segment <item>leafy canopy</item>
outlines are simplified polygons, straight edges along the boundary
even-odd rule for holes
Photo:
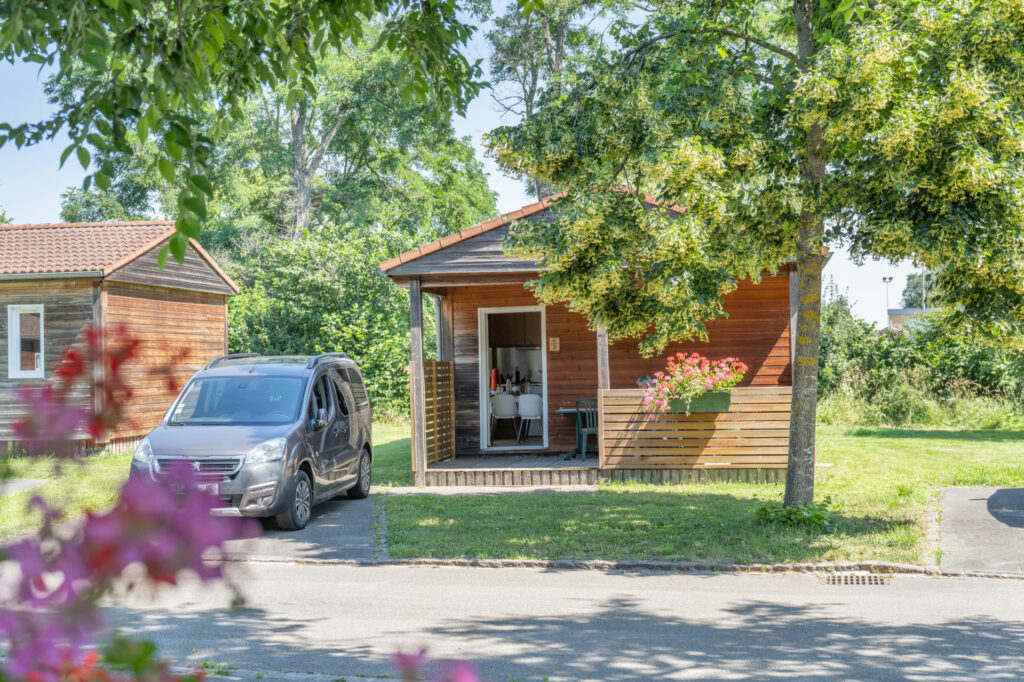
[[[645,21],[619,20],[611,32],[615,43],[587,62],[567,92],[546,92],[536,114],[519,125],[497,129],[488,143],[505,169],[539,178],[568,191],[560,221],[517,224],[510,239],[510,249],[541,264],[537,293],[546,301],[564,300],[616,337],[643,336],[643,349],[655,353],[672,339],[704,334],[703,320],[722,313],[720,299],[741,277],[757,278],[797,252],[797,237],[803,216],[822,227],[819,242],[848,245],[854,254],[916,260],[932,270],[955,315],[982,328],[1012,332],[1024,325],[1024,53],[1024,6],[1012,0],[822,0],[816,3],[671,0],[657,3]],[[684,212],[648,211],[642,195],[612,189],[618,186],[648,191]],[[810,179],[808,159],[820,164],[821,181]]]
[[[116,170],[108,158],[96,164],[93,157],[130,149],[129,131],[144,142],[158,130],[162,136],[162,152],[153,158],[152,170],[179,187],[175,208],[178,232],[169,249],[180,261],[189,237],[197,237],[215,189],[209,175],[219,142],[235,120],[242,117],[246,102],[268,88],[287,87],[287,105],[314,91],[319,62],[329,52],[361,38],[369,22],[381,21],[380,44],[400,55],[405,68],[393,88],[397,97],[428,99],[438,114],[452,108],[461,111],[481,88],[479,64],[469,62],[460,51],[473,29],[459,18],[456,0],[422,3],[411,0],[105,0],[69,0],[57,3],[40,0],[16,0],[0,5],[0,57],[57,66],[59,78],[67,77],[82,62],[97,75],[78,99],[66,101],[46,120],[18,125],[0,122],[0,145],[11,141],[19,147],[53,137],[64,128],[72,141],[61,156],[62,165],[72,155],[91,173],[86,176],[84,190],[93,183],[106,190]],[[216,111],[212,125],[199,125],[203,110],[212,103]]]

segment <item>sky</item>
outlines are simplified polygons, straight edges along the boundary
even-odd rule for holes
[[[59,157],[69,140],[62,134],[54,140],[18,150],[10,142],[0,150],[0,208],[15,222],[53,222],[59,219],[60,195],[67,187],[80,185],[84,172],[73,157],[59,170]],[[826,281],[831,278],[850,298],[856,314],[882,328],[886,323],[886,288],[882,277],[894,277],[888,286],[888,307],[898,307],[906,276],[914,269],[909,262],[896,264],[870,260],[858,266],[843,249],[836,249],[824,272]],[[488,90],[469,105],[465,116],[456,118],[454,124],[458,135],[470,136],[486,168],[491,188],[498,196],[497,205],[501,213],[509,212],[534,201],[521,182],[502,173],[493,160],[485,157],[481,142],[484,133],[510,121],[502,120]],[[43,120],[51,110],[43,92],[44,72],[41,76],[37,65],[0,63],[0,121],[14,124]],[[487,49],[480,32],[466,49],[472,59],[484,59]]]

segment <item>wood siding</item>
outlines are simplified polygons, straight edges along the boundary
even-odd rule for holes
[[[90,282],[36,281],[32,282],[0,282],[0,441],[8,441],[13,437],[12,426],[24,414],[25,406],[17,398],[18,387],[28,385],[37,385],[52,377],[66,347],[74,343],[84,327],[93,321],[94,298],[98,284]],[[44,305],[43,326],[44,380],[23,378],[10,379],[8,369],[8,306],[13,304],[40,304]],[[92,394],[86,381],[74,394],[75,403],[91,408]]]
[[[169,257],[163,269],[159,267],[158,256],[162,246],[155,247],[111,273],[105,279],[110,282],[122,282],[229,295],[233,295],[234,291],[213,267],[189,243],[183,264],[178,263],[173,257]]]
[[[533,262],[514,259],[505,255],[502,249],[502,243],[510,228],[506,225],[463,240],[435,252],[421,257],[407,264],[400,265],[387,272],[388,276],[404,276],[425,274],[456,274],[480,272],[536,272],[537,266]],[[526,219],[547,219],[550,213],[546,211]]]
[[[114,282],[104,284],[106,291],[105,321],[109,329],[123,323],[132,335],[141,341],[140,354],[123,369],[123,377],[133,392],[125,408],[121,425],[111,438],[124,438],[143,434],[155,426],[160,420],[181,386],[213,357],[226,353],[225,336],[226,335],[225,295],[162,288]],[[167,379],[172,378],[177,388],[172,391]],[[180,352],[188,354],[178,360]]]
[[[789,386],[737,387],[732,394],[732,403],[728,411],[690,414],[656,413],[652,416],[642,405],[643,392],[639,389],[614,389],[602,391],[600,399],[600,469],[715,468],[754,469],[785,468],[787,463],[791,392]]]
[[[758,285],[748,280],[740,283],[737,288],[722,300],[728,316],[706,322],[708,342],[683,342],[672,344],[661,354],[652,358],[645,358],[640,355],[635,341],[620,341],[610,346],[611,388],[635,388],[637,379],[664,369],[666,357],[677,352],[697,352],[711,359],[719,359],[730,356],[738,358],[750,367],[742,385],[762,386],[791,385],[789,285],[789,277],[785,273],[775,276],[765,276]]]
[[[708,322],[709,342],[676,344],[654,359],[639,356],[634,342],[620,342],[609,346],[611,388],[633,388],[638,377],[663,369],[668,352],[697,351],[715,359],[732,355],[747,363],[750,369],[743,385],[776,386],[790,384],[789,319],[789,278],[783,275],[764,278],[760,284],[744,282],[724,300],[729,317]],[[575,446],[575,427],[572,419],[554,412],[560,408],[574,407],[576,399],[597,398],[597,338],[582,316],[559,305],[546,307],[547,377],[549,453],[566,452]],[[535,296],[518,284],[450,287],[437,292],[451,297],[454,321],[454,351],[456,402],[456,452],[459,457],[480,454],[480,395],[478,309],[538,305]],[[558,338],[559,351],[550,351],[552,338]]]

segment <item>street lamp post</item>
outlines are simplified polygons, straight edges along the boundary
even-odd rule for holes
[[[889,316],[889,284],[894,280],[893,276],[883,276],[882,280],[885,286],[885,300],[886,316],[887,328],[891,329],[891,322]]]

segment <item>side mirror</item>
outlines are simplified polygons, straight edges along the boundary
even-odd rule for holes
[[[327,427],[327,411],[324,407],[317,410],[316,417],[312,421],[312,426],[314,430],[318,430]]]

